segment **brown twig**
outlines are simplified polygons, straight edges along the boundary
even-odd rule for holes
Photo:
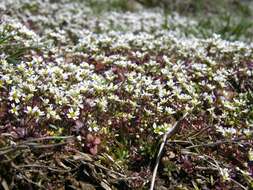
[[[231,181],[238,185],[241,189],[245,190],[249,189],[248,188],[242,185],[242,184],[235,180],[231,178],[230,179]]]
[[[173,126],[173,127],[168,130],[164,135],[162,141],[162,143],[161,143],[159,151],[157,155],[155,166],[153,171],[151,183],[150,190],[153,190],[154,189],[155,181],[156,176],[160,160],[162,155],[163,149],[166,143],[167,139],[173,136],[178,130],[182,121],[183,121],[188,114],[189,113],[185,113]]]
[[[67,144],[67,142],[58,143],[52,144],[46,144],[48,145],[43,144],[33,143],[37,141],[50,140],[64,140],[74,138],[74,136],[53,136],[51,137],[45,137],[39,138],[29,139],[18,144],[13,146],[8,146],[0,149],[0,156],[4,155],[16,150],[23,149],[31,148],[33,149],[50,148],[56,147],[58,146],[62,146]]]
[[[39,141],[46,140],[64,140],[74,138],[74,136],[46,136],[48,137],[35,138],[26,140],[25,142],[24,140],[24,143],[29,142]]]
[[[11,162],[11,166],[14,168],[18,171],[19,171],[20,175],[24,178],[22,179],[25,179],[28,183],[33,184],[36,186],[37,186],[41,189],[47,189],[45,187],[35,182],[30,179],[24,174],[23,175],[23,170],[20,169],[19,166],[18,166],[13,162]]]
[[[244,138],[239,138],[235,139],[227,140],[222,140],[215,142],[209,143],[203,144],[205,143],[196,145],[186,147],[186,149],[190,149],[200,147],[213,147],[223,144],[230,144],[228,143],[234,144],[238,143],[238,141],[244,140],[248,140]]]
[[[29,148],[32,149],[39,149],[48,148],[52,148],[65,145],[68,143],[64,142],[62,143],[58,143],[45,145],[41,144],[29,144],[28,142],[28,144],[13,146],[15,147],[7,147],[9,148],[4,151],[0,151],[0,156],[7,154],[16,150],[29,149]]]
[[[34,185],[40,188],[41,189],[45,189],[45,190],[47,189],[43,186],[35,182],[28,178],[25,174],[21,174],[21,175],[23,178],[24,179],[29,183]]]
[[[201,134],[211,128],[209,125],[208,127],[206,127],[202,129],[196,133],[192,135],[186,136],[192,139],[193,138]]]
[[[80,161],[84,164],[90,164],[103,170],[117,175],[123,178],[127,178],[126,177],[125,175],[118,172],[114,171],[99,164],[87,162],[85,161]]]
[[[7,183],[5,179],[0,176],[0,181],[2,186],[4,190],[9,190],[8,184]]]
[[[16,167],[21,168],[44,168],[51,171],[55,172],[64,173],[72,171],[70,169],[66,170],[59,169],[50,167],[50,166],[41,165],[35,164],[30,164],[28,165],[20,165]]]

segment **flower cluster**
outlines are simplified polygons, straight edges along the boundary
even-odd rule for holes
[[[147,125],[153,126],[153,122],[166,123],[182,112],[193,110],[199,112],[204,111],[216,120],[217,126],[238,127],[238,117],[244,118],[244,129],[251,123],[245,116],[251,111],[247,102],[247,91],[252,88],[250,83],[251,73],[248,65],[252,59],[252,46],[238,42],[226,42],[216,36],[210,39],[202,40],[178,37],[167,31],[158,31],[155,35],[144,32],[136,34],[127,32],[119,34],[116,30],[106,34],[96,34],[87,31],[85,36],[81,38],[77,44],[64,51],[53,47],[49,50],[45,50],[42,56],[37,55],[27,56],[13,65],[8,58],[8,53],[2,55],[1,66],[1,80],[2,92],[8,95],[1,100],[11,107],[10,112],[20,119],[26,115],[35,115],[37,121],[42,120],[66,118],[76,120],[80,118],[90,123],[96,122],[100,125],[106,125],[112,119],[119,121],[132,119],[138,117],[143,118],[140,127]],[[32,42],[38,41],[43,42],[40,38],[36,36],[26,28],[13,26],[12,22],[6,21],[2,26],[9,29],[11,33],[26,34],[22,39],[16,39],[18,43],[22,43],[28,37],[33,36]],[[244,84],[237,87],[237,82]],[[228,134],[224,130],[223,134]],[[236,92],[235,88],[239,88]]]
[[[0,125],[10,122],[14,125],[44,127],[50,124],[58,126],[60,122],[72,125],[78,120],[90,132],[114,131],[122,127],[136,129],[139,134],[145,133],[162,135],[183,113],[189,112],[193,120],[205,116],[205,120],[201,125],[208,124],[218,134],[224,137],[235,138],[245,136],[252,136],[253,120],[252,92],[253,88],[253,44],[238,41],[232,42],[224,40],[218,35],[205,39],[197,38],[193,36],[187,38],[184,34],[187,28],[194,28],[198,23],[174,14],[165,17],[159,10],[152,10],[135,13],[119,13],[113,12],[105,13],[99,16],[92,16],[92,10],[84,4],[64,0],[59,3],[53,3],[48,0],[40,0],[35,2],[10,0],[0,2],[1,8],[5,12],[10,10],[9,16],[2,17],[0,28]],[[228,179],[229,172],[225,169],[220,171],[224,179]]]

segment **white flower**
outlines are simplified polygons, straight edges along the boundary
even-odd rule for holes
[[[193,98],[191,96],[187,94],[182,93],[178,95],[178,99],[181,100],[190,100]]]
[[[253,150],[251,148],[248,153],[248,155],[249,161],[253,161]]]
[[[22,93],[17,89],[15,88],[17,87],[12,87],[12,88],[9,94],[9,98],[7,98],[11,101],[15,101],[15,103],[20,103],[20,100],[22,96]]]
[[[88,127],[89,125],[88,129],[89,131],[94,132],[98,132],[100,128],[99,127],[96,121],[88,121]]]
[[[33,114],[33,110],[31,106],[27,106],[25,112],[30,115],[32,115]]]
[[[61,119],[60,117],[54,109],[53,111],[53,107],[51,104],[47,109],[46,114],[46,116],[49,120],[50,118],[58,120]]]
[[[249,136],[253,135],[253,130],[251,129],[243,129],[243,133],[248,137],[251,137]]]
[[[173,113],[177,113],[170,107],[165,107],[165,112],[170,115],[175,114]]]
[[[217,126],[219,127],[216,127],[217,131],[222,133],[222,135],[226,137],[231,136],[232,136],[237,133],[238,133],[236,129],[231,127],[232,128],[225,128],[221,126]]]
[[[166,123],[163,124],[158,126],[155,122],[153,125],[154,133],[159,134],[157,135],[162,135],[167,132],[170,127],[171,129],[171,125]]]
[[[71,108],[68,110],[67,117],[70,119],[77,120],[79,117],[79,113],[80,115],[79,109],[75,109]]]
[[[152,111],[145,108],[144,109],[145,112],[148,116],[155,115]]]
[[[27,106],[25,112],[26,113],[31,116],[33,116],[36,120],[37,121],[43,116],[46,114],[44,112],[40,110],[38,106],[33,107],[29,106]]]
[[[220,168],[219,172],[220,170],[220,175],[221,175],[224,181],[229,181],[230,180],[229,171],[227,168]]]
[[[108,102],[106,98],[104,97],[101,98],[97,100],[96,101],[101,109],[101,110],[105,112],[107,110],[107,106]]]
[[[77,138],[77,140],[81,142],[82,138],[79,134],[76,138]]]
[[[12,103],[11,106],[12,107],[10,111],[11,113],[16,115],[17,117],[19,115],[18,111],[20,108],[21,107]]]
[[[236,110],[236,107],[233,105],[234,104],[228,101],[223,101],[223,103],[224,107],[228,109],[229,110]]]

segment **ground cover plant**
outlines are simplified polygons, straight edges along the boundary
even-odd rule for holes
[[[0,189],[149,189],[152,183],[152,174],[155,178],[155,189],[176,189],[180,190],[195,189],[215,189],[219,190],[236,189],[253,189],[253,67],[252,18],[251,11],[252,3],[245,1],[222,1],[224,5],[209,4],[204,1],[124,1],[114,0],[110,1],[30,0],[2,0],[0,6]],[[159,146],[164,143],[164,147],[159,155]],[[156,175],[153,168],[159,168]],[[163,135],[172,131],[167,137]]]

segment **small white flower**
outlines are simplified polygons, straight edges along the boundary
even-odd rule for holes
[[[243,133],[248,137],[251,137],[249,136],[253,135],[253,130],[251,129],[243,129]]]
[[[76,137],[78,141],[81,141],[82,139],[80,135],[79,135]]]
[[[105,112],[107,110],[107,106],[108,102],[106,98],[104,97],[101,98],[96,101],[101,109],[101,110]]]
[[[20,100],[22,96],[22,94],[18,89],[17,91],[16,87],[12,87],[12,88],[9,94],[9,98],[7,98],[11,101],[15,101],[15,103],[20,103]]]
[[[229,181],[230,180],[229,171],[227,168],[220,168],[220,174],[222,177],[224,181]]]
[[[80,115],[79,109],[75,109],[75,110],[72,108],[71,107],[68,111],[67,116],[69,119],[77,120],[79,117],[79,113]]]
[[[225,128],[221,126],[217,126],[219,127],[216,127],[217,131],[222,133],[222,135],[226,137],[235,135],[237,132],[237,130],[236,129],[231,127],[232,128]]]
[[[21,107],[12,103],[11,106],[12,107],[10,111],[11,113],[17,116],[19,115],[18,111],[20,108]]]
[[[155,122],[153,125],[154,133],[158,134],[159,135],[163,135],[166,131],[167,133],[168,129],[172,126],[169,124],[165,123],[161,125],[158,126]]]
[[[89,125],[88,130],[91,132],[98,132],[100,128],[99,127],[96,121],[88,121]]]
[[[165,107],[165,112],[170,115],[175,114],[173,113],[177,113],[170,107]]]
[[[248,153],[248,155],[249,161],[253,161],[253,150],[251,148]]]
[[[61,119],[60,117],[54,109],[53,111],[53,107],[51,104],[47,109],[46,115],[47,119],[51,119],[50,118],[58,120]]]
[[[43,116],[46,114],[44,112],[40,110],[38,106],[36,106],[32,108],[31,106],[27,106],[25,112],[26,113],[31,116],[33,116],[36,120],[37,121]]]

